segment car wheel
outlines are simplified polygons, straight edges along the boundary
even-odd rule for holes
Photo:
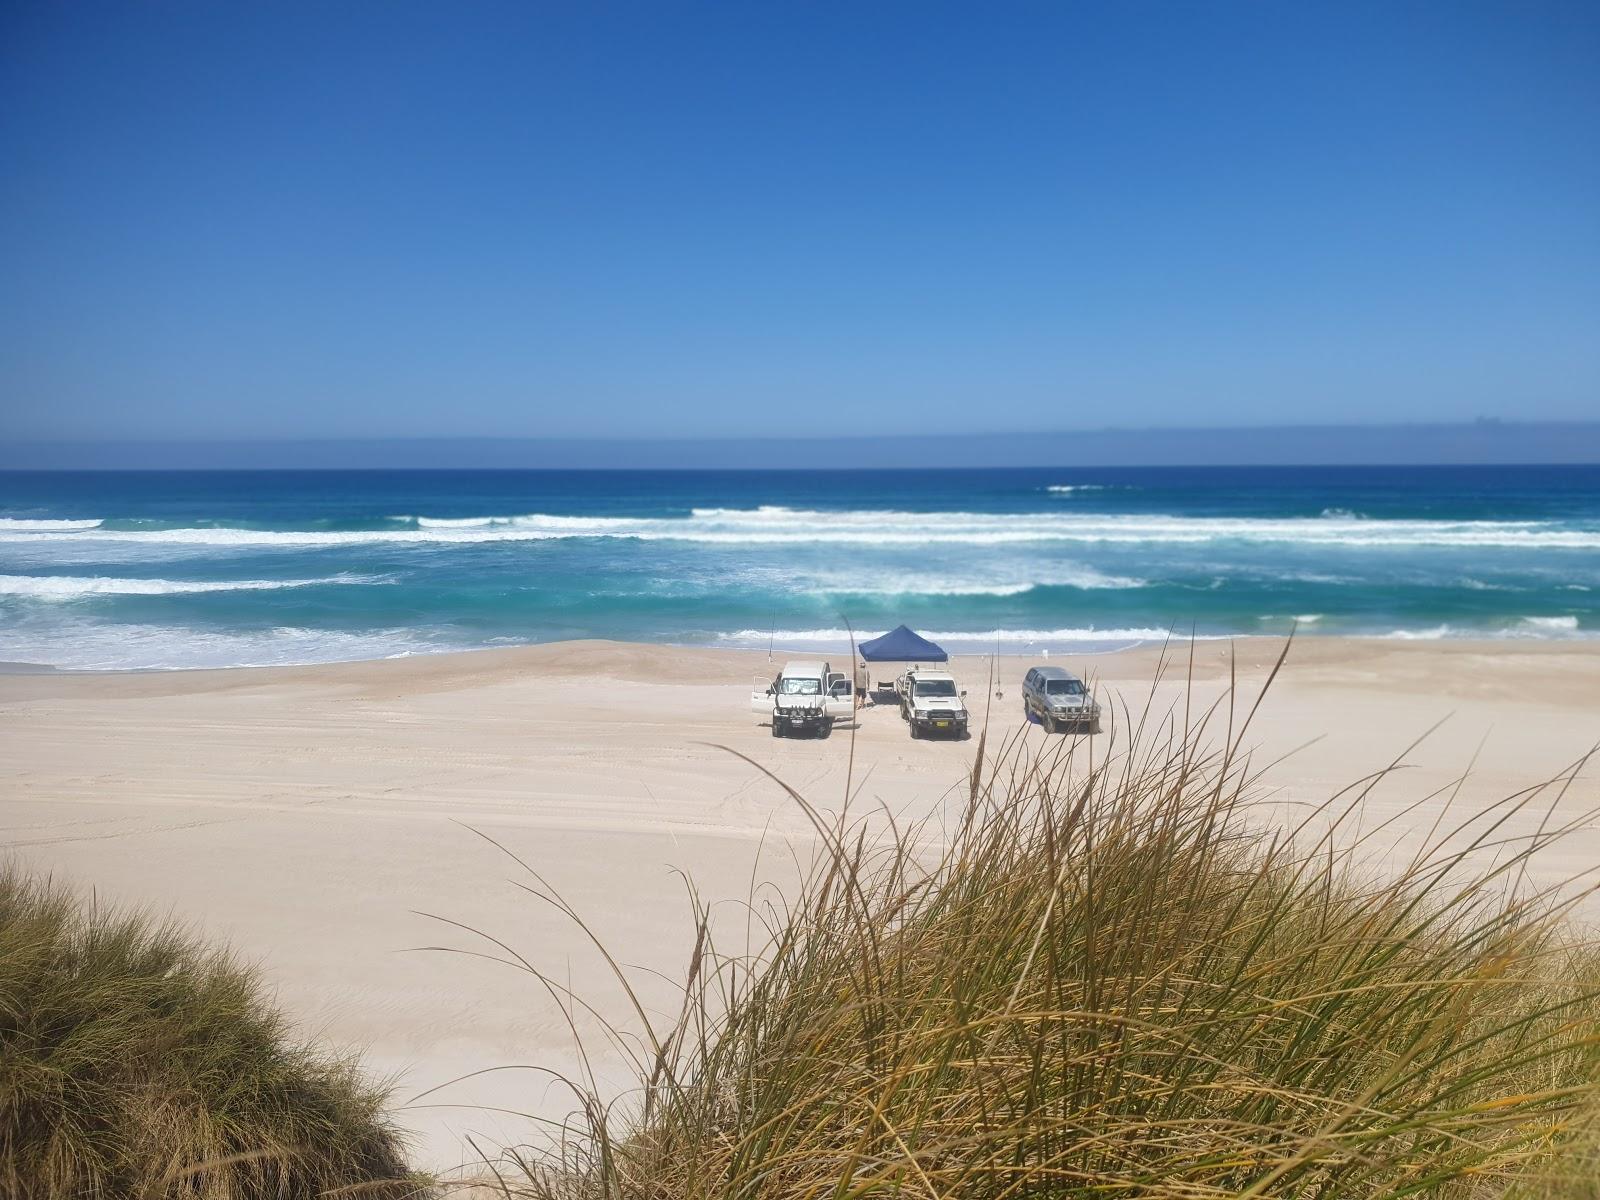
[[[774,720],[771,726],[771,736],[777,738],[782,736],[781,727],[778,721]]]
[[[1054,734],[1058,732],[1058,726],[1053,714],[1046,712],[1041,715],[1041,723],[1046,732],[1050,734]]]
[[[833,731],[833,726],[831,721],[822,725],[818,731],[818,735],[823,739],[830,738]]]
[[[918,726],[913,722],[909,724],[909,731],[911,739],[918,740],[921,738],[921,733]]]

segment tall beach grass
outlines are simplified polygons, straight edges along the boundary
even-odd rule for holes
[[[133,913],[111,912],[9,866],[0,868],[0,1196],[12,1200],[309,1200],[318,1196],[394,1200],[419,1196],[423,1189],[406,1171],[400,1138],[384,1116],[386,1091],[363,1080],[355,1064],[297,1044],[251,971],[177,927]]]
[[[1456,1197],[1600,1197],[1600,948],[1568,915],[1585,884],[1534,888],[1528,868],[1545,847],[1594,813],[1557,822],[1553,803],[1579,769],[1484,810],[1445,810],[1409,863],[1381,874],[1364,867],[1359,839],[1341,838],[1342,814],[1358,810],[1371,779],[1288,828],[1253,812],[1257,778],[1246,754],[1248,717],[1229,700],[1209,711],[1122,711],[1108,738],[1045,739],[1029,730],[992,749],[980,736],[959,812],[946,827],[902,825],[862,804],[834,813],[786,788],[812,821],[820,850],[801,887],[781,903],[750,903],[754,945],[724,950],[709,908],[693,906],[694,948],[678,1013],[664,1021],[635,998],[633,1020],[611,1040],[635,1065],[638,1089],[616,1099],[575,1078],[575,1113],[545,1141],[507,1152],[492,1165],[502,1191],[548,1200],[739,1200],[884,1196],[969,1198]],[[590,1004],[515,957],[579,1023]],[[634,998],[627,970],[614,967],[619,988]],[[530,871],[529,886],[561,906]]]

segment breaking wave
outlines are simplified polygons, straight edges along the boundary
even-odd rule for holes
[[[1351,548],[1420,547],[1535,549],[1600,549],[1600,530],[1547,521],[1372,519],[1350,514],[1310,518],[1191,517],[1138,514],[919,512],[892,510],[815,510],[764,506],[752,509],[698,508],[681,517],[574,516],[541,514],[439,518],[423,516],[392,519],[415,527],[360,530],[265,530],[212,526],[149,530],[121,530],[100,528],[0,529],[0,542],[51,539],[229,547],[318,547],[367,544],[467,544],[481,542],[608,538],[732,545],[832,544],[851,545],[998,545],[1040,543],[1117,544],[1200,544],[1224,542]]]
[[[887,574],[878,571],[864,572],[858,577],[838,575],[821,579],[809,592],[821,596],[902,596],[947,597],[978,596],[1020,596],[1040,589],[1057,587],[1084,590],[1118,590],[1148,587],[1148,581],[1136,577],[1107,574],[1086,566],[1058,566],[1052,569],[1038,569],[1021,578],[1011,575],[971,576],[950,576],[929,572],[909,571]]]
[[[1391,640],[1437,640],[1449,638],[1526,639],[1573,636],[1586,637],[1576,616],[1562,615],[1558,616],[1527,616],[1520,619],[1515,625],[1502,629],[1461,628],[1447,624],[1418,629],[1398,629],[1379,636]]]
[[[70,623],[7,632],[3,656],[10,661],[48,664],[64,670],[165,670],[273,666],[399,658],[460,648],[428,639],[414,629],[390,629],[354,632],[286,626],[256,631],[226,631],[209,628],[74,620]]]
[[[33,532],[59,532],[90,529],[102,525],[101,519],[85,519],[81,520],[57,519],[5,518],[0,516],[0,531]]]
[[[364,584],[384,582],[375,576],[339,575],[325,578],[278,580],[198,581],[101,577],[0,575],[0,594],[50,600],[72,600],[101,595],[171,595],[239,591],[265,591],[328,585]]]
[[[920,631],[924,637],[948,647],[974,647],[980,650],[1001,644],[1021,647],[1057,643],[1117,643],[1174,640],[1188,640],[1166,629],[1150,627],[1100,628],[1091,627],[1039,630],[1041,629],[993,629],[985,631]],[[809,646],[819,644],[848,645],[852,632],[844,628],[764,630],[746,629],[717,635],[718,642],[760,646],[769,644]],[[885,632],[856,630],[853,635],[857,644]],[[1218,640],[1226,635],[1200,635],[1196,640]]]
[[[1529,630],[1541,633],[1555,633],[1576,632],[1579,628],[1579,621],[1576,616],[1568,615],[1558,616],[1527,616],[1522,619],[1522,625]]]

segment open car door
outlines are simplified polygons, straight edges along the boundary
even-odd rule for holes
[[[830,717],[848,719],[853,718],[855,714],[855,701],[853,688],[850,678],[843,673],[832,672],[827,675],[825,683],[825,710]]]
[[[751,711],[765,715],[770,715],[773,710],[775,701],[773,692],[774,686],[773,680],[757,676],[753,682],[750,705]]]

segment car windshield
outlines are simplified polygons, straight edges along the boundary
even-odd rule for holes
[[[780,681],[780,693],[784,695],[799,696],[815,696],[821,693],[821,681],[815,678],[793,677],[787,677]]]
[[[1084,685],[1078,679],[1049,679],[1046,685],[1047,695],[1068,695],[1075,696],[1084,694]]]
[[[953,680],[928,680],[915,682],[914,693],[917,697],[955,697],[958,693]]]

